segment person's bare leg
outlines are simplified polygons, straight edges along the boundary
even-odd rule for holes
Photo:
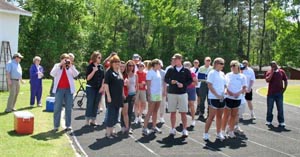
[[[216,127],[217,133],[220,133],[221,129],[222,117],[223,113],[223,109],[217,109],[216,114]]]
[[[216,114],[216,109],[214,109],[209,106],[210,110],[209,108],[209,115],[206,121],[205,126],[205,133],[208,133],[209,129],[211,126],[213,120]]]

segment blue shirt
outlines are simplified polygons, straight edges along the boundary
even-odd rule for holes
[[[14,60],[9,61],[6,66],[6,70],[8,74],[9,72],[10,76],[10,79],[21,79],[22,77],[22,69],[20,64],[13,59]]]

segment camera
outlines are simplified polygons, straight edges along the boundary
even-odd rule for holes
[[[70,60],[65,60],[65,65],[69,65],[70,64]]]

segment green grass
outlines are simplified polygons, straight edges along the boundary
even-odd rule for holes
[[[67,137],[63,131],[60,131],[56,133],[50,132],[53,128],[53,113],[43,112],[46,106],[45,104],[47,95],[48,95],[51,83],[51,80],[43,80],[43,92],[42,103],[43,107],[39,107],[29,108],[30,96],[30,87],[29,82],[30,81],[26,80],[26,84],[21,85],[20,92],[17,100],[16,107],[17,110],[27,110],[34,114],[34,133],[31,135],[17,135],[14,131],[14,117],[13,113],[6,114],[2,112],[5,110],[8,96],[8,92],[0,92],[0,145],[0,156],[18,156],[27,157],[36,156],[41,157],[54,156],[58,157],[69,156],[76,156]]]
[[[289,86],[288,87],[285,93],[284,94],[284,102],[288,104],[290,104],[296,106],[300,106],[300,96],[299,98],[300,92],[300,86],[291,86],[293,85]],[[259,89],[259,93],[265,96],[267,95],[267,91],[268,89],[269,88],[266,87]]]

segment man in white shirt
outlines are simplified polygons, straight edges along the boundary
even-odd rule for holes
[[[254,112],[252,101],[253,97],[252,88],[256,78],[255,79],[255,74],[252,68],[249,67],[249,62],[247,60],[243,60],[242,63],[245,67],[246,68],[242,71],[245,76],[246,76],[247,80],[247,91],[245,95],[245,99],[247,100],[248,105],[251,115],[251,119],[255,120],[256,118]]]

